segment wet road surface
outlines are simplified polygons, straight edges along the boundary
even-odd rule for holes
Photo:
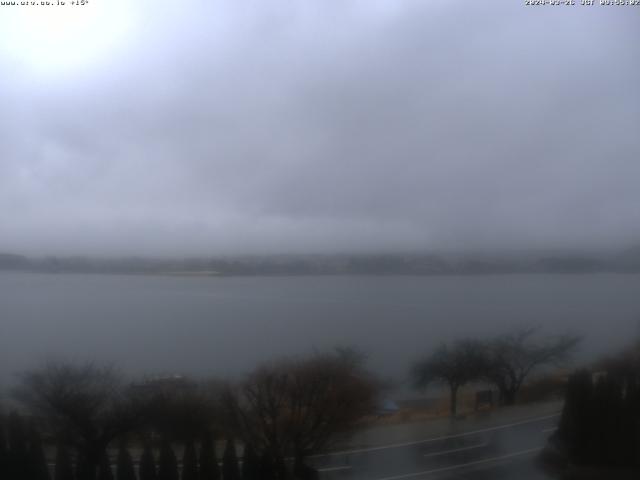
[[[320,471],[322,480],[402,480],[440,478],[485,480],[502,479],[533,480],[544,480],[549,478],[535,464],[534,460],[555,428],[560,415],[552,414],[460,433],[452,433],[422,440],[339,452],[313,458],[313,463]]]

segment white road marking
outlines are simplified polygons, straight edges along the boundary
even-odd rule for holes
[[[378,480],[396,480],[421,476],[453,470],[470,466],[499,461],[529,454],[542,450],[542,446],[537,448],[529,449],[497,457],[495,457],[469,462],[425,471],[412,473],[387,477]]]
[[[557,427],[553,427],[551,428],[547,428],[542,430],[542,433],[548,433],[554,431],[558,430],[557,429]]]
[[[349,466],[338,466],[340,467],[336,467],[320,468],[316,470],[319,472],[329,472],[338,471],[349,470],[353,467]]]
[[[486,443],[482,443],[470,446],[463,447],[447,450],[436,452],[424,454],[424,457],[431,457],[440,456],[448,454],[457,452],[470,450],[484,447],[489,444],[485,442]]]
[[[518,426],[545,420],[559,416],[560,412],[554,414],[533,418],[517,422],[462,433],[431,438],[422,440],[391,444],[382,446],[363,448],[310,456],[309,458],[316,458],[343,455],[357,454],[409,446],[463,437]]]

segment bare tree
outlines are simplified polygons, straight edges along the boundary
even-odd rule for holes
[[[299,361],[289,360],[259,368],[240,386],[226,395],[226,404],[232,420],[232,428],[246,443],[251,445],[262,457],[267,456],[274,467],[276,479],[284,476],[284,457],[292,454],[298,465],[302,465],[305,457],[324,450],[343,435],[348,433],[362,417],[372,412],[377,394],[377,384],[354,360],[353,356],[346,357],[340,354],[326,354]]]
[[[36,370],[31,371],[23,375],[21,385],[16,391],[16,397],[26,405],[35,415],[44,419],[58,438],[77,448],[85,466],[82,480],[94,480],[105,449],[113,439],[139,426],[145,417],[146,403],[131,393],[116,370],[108,366],[97,366],[91,363],[80,365],[56,362],[51,362]]]
[[[485,377],[498,387],[502,404],[510,405],[515,402],[517,394],[527,377],[535,370],[544,366],[554,365],[559,366],[568,359],[575,349],[580,340],[579,336],[571,335],[543,338],[537,338],[538,329],[534,327],[527,327],[502,336],[490,342],[487,347],[485,367]]]
[[[415,363],[412,368],[412,375],[416,387],[425,388],[434,382],[447,385],[450,391],[450,414],[455,417],[457,410],[457,396],[459,388],[470,382],[479,379],[483,373],[485,360],[484,347],[480,342],[472,340],[459,340],[450,345],[442,344],[429,356]]]

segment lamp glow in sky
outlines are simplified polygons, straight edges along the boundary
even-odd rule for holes
[[[634,48],[640,38],[640,8],[624,7],[528,8],[512,0],[493,0],[487,3],[413,0],[179,0],[91,0],[86,6],[0,6],[0,252],[39,254],[187,255],[225,253],[462,250],[518,248],[624,248],[640,244],[640,142],[634,132],[640,118],[640,58]]]
[[[91,2],[85,5],[71,5],[70,0],[61,6],[54,0],[50,6],[39,5],[4,7],[0,21],[0,43],[3,52],[20,65],[41,74],[65,73],[73,70],[87,68],[106,59],[123,45],[132,26],[134,17],[134,11],[130,3],[119,0],[99,1]]]

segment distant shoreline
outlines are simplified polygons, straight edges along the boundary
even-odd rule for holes
[[[423,277],[462,277],[505,276],[540,275],[584,276],[605,275],[622,275],[627,276],[640,275],[640,271],[620,271],[608,270],[585,272],[555,271],[523,271],[501,272],[463,272],[429,273],[354,273],[347,272],[337,273],[240,273],[205,272],[196,271],[190,272],[183,271],[179,272],[149,272],[127,271],[118,272],[106,271],[27,270],[0,269],[0,274],[9,274],[13,273],[41,275],[85,275],[159,277],[206,278],[247,278],[251,277],[274,278],[299,277],[410,277],[418,278]]]
[[[48,257],[34,258],[13,254],[0,254],[0,271],[15,271],[45,273],[74,273],[115,274],[202,277],[243,276],[316,276],[339,275],[416,276],[539,274],[591,274],[602,273],[633,274],[640,273],[640,248],[617,254],[601,255],[558,254],[554,255],[497,255],[380,254],[292,255],[251,255],[203,258],[152,258],[138,257],[116,258],[68,257]]]

